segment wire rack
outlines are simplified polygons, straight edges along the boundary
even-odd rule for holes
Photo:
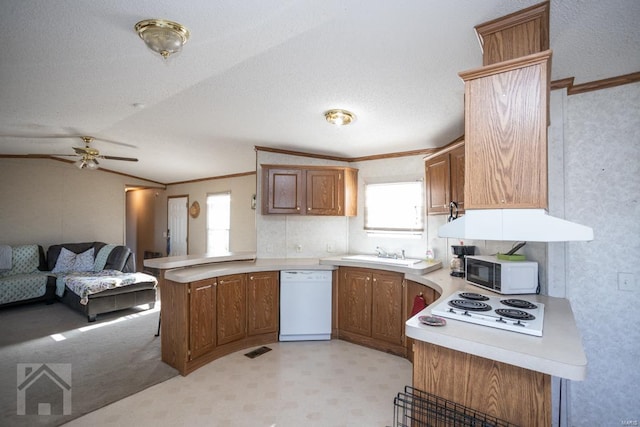
[[[459,404],[409,386],[405,386],[404,392],[398,393],[394,400],[394,427],[468,427],[515,427],[513,424],[465,407]]]

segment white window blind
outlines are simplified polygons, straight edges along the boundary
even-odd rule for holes
[[[207,195],[207,222],[206,226],[207,232],[207,253],[223,253],[229,251],[229,247],[231,199],[230,192],[211,194]]]
[[[419,181],[411,182],[369,184],[365,185],[365,230],[373,231],[422,233],[424,220],[423,183]]]

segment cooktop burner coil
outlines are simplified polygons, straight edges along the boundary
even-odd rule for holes
[[[449,300],[448,304],[452,307],[465,310],[472,311],[489,311],[493,308],[487,304],[479,301],[460,299]]]
[[[486,296],[481,294],[470,292],[462,292],[458,295],[462,298],[470,300],[481,301],[486,301],[490,298]]]
[[[537,307],[538,306],[528,301],[519,299],[506,299],[499,301],[503,304],[512,307],[522,309],[536,309]]]
[[[536,318],[532,314],[525,312],[521,310],[513,309],[495,309],[495,313],[501,316],[512,319],[521,320],[533,320]]]

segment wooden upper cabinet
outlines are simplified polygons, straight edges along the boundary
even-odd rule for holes
[[[544,51],[549,49],[549,11],[550,5],[548,1],[479,25],[475,27],[483,52],[483,65],[488,65]]]
[[[263,197],[265,204],[266,213],[277,214],[298,214],[302,212],[304,188],[303,185],[303,171],[299,169],[273,168],[263,168],[263,182],[264,186]]]
[[[436,214],[449,214],[449,203],[453,201],[458,205],[458,213],[464,212],[464,189],[465,153],[464,144],[458,144],[453,149],[425,159],[425,176],[427,208],[427,213],[431,215]]]
[[[518,208],[547,208],[547,141],[549,81],[551,50],[465,72],[459,74],[465,82],[465,194],[465,209]]]
[[[272,165],[262,165],[263,174],[262,205],[262,214],[286,214],[309,215],[345,216],[355,216],[357,212],[357,170],[352,168]]]

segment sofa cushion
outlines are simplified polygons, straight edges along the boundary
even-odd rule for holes
[[[18,274],[27,274],[37,272],[40,264],[40,254],[38,245],[20,245],[12,247],[12,269],[0,272],[0,277],[12,276]]]
[[[94,263],[94,249],[91,248],[81,253],[77,254],[65,248],[62,248],[55,265],[51,272],[53,273],[82,272],[93,271]]]
[[[48,274],[41,272],[35,272],[26,274],[17,274],[10,277],[4,277],[0,278],[0,304],[6,304],[18,301],[23,301],[44,296],[46,292],[46,288],[48,279]]]

